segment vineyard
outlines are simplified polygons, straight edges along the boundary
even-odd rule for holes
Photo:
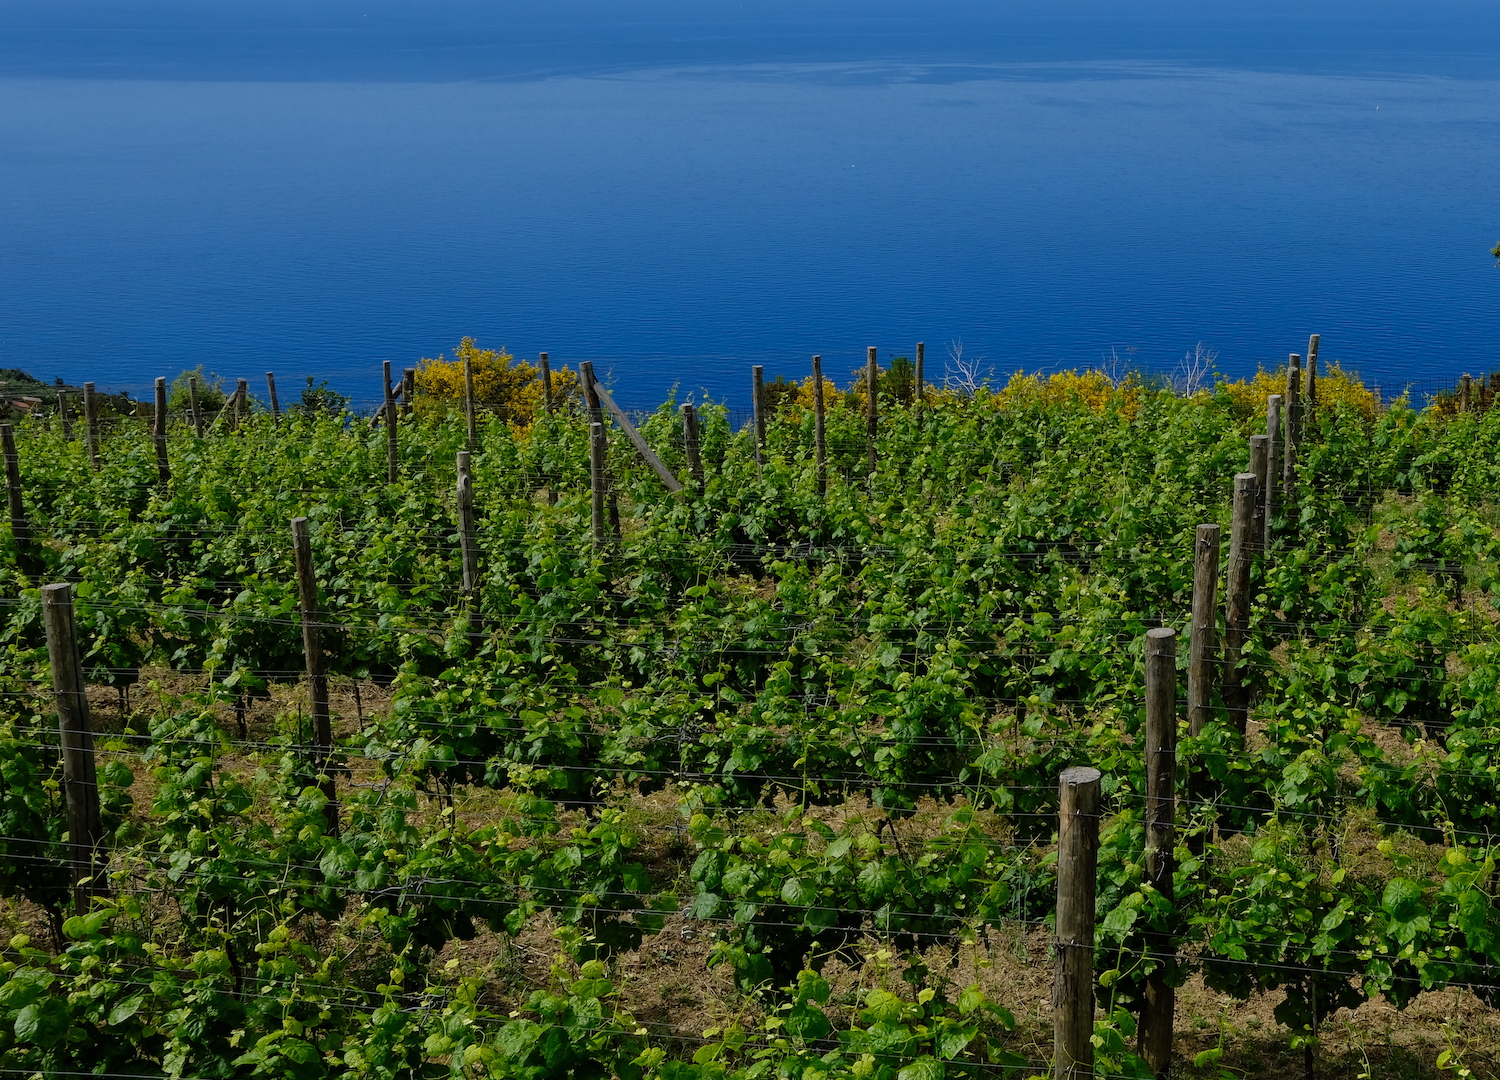
[[[6,431],[11,494],[0,662],[1,1075],[10,1076],[946,1080],[1046,1076],[1500,1076],[1500,799],[1500,419],[1485,385],[1425,407],[1382,401],[1337,371],[1308,399],[1298,370],[1189,393],[1096,375],[1015,378],[1000,391],[936,392],[872,360],[870,379],[844,392],[824,380],[766,383],[751,424],[710,402],[630,418],[600,407],[591,371],[522,372],[522,409],[462,405],[462,380],[410,379],[371,417],[311,389],[297,407],[143,408],[38,404]],[[1267,440],[1267,392],[1286,398]],[[1081,795],[1058,778],[1099,771]]]

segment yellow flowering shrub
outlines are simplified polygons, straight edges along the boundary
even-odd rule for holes
[[[1488,376],[1472,376],[1468,408],[1475,412],[1484,412],[1492,408],[1500,397],[1500,372],[1493,372]],[[1462,410],[1461,382],[1456,382],[1453,390],[1440,392],[1428,399],[1427,408],[1440,416],[1450,418],[1458,416]]]
[[[833,397],[827,397],[828,389],[825,384],[825,402],[828,408],[833,408],[837,404],[841,404],[853,411],[862,414],[866,413],[867,407],[866,378],[862,375],[852,381],[846,390],[838,393]]]
[[[1344,371],[1335,364],[1319,370],[1317,382],[1317,400],[1320,405],[1342,404],[1356,411],[1367,420],[1373,420],[1377,411],[1376,395],[1355,375]],[[1287,369],[1284,365],[1274,373],[1261,369],[1252,379],[1220,383],[1218,389],[1230,398],[1234,414],[1241,419],[1264,414],[1267,397],[1274,394],[1285,394]]]
[[[788,403],[808,409],[813,409],[815,387],[813,375],[809,375],[799,384],[795,397]],[[823,375],[822,384],[825,410],[833,410],[844,400],[844,395],[832,380]]]
[[[860,373],[842,393],[834,390],[834,384],[825,377],[825,404],[830,409],[839,403],[858,413],[863,413],[867,407],[867,377]],[[890,401],[902,407],[911,406],[914,394],[914,385],[907,373],[897,370],[898,379],[892,379],[890,370],[882,369],[878,376],[877,393],[880,401]],[[939,400],[956,400],[955,395],[948,395],[928,383],[924,383],[923,400],[930,404]],[[805,381],[807,389],[807,401],[811,401],[811,378]]]
[[[889,400],[904,406],[912,404],[915,388],[915,369],[908,357],[899,356],[893,358],[888,366],[877,370],[877,395],[882,400]],[[867,373],[861,369],[842,393],[828,396],[833,383],[825,378],[825,401],[830,409],[840,402],[851,410],[863,413],[867,407]],[[932,384],[924,382],[924,400],[932,401],[934,389]],[[811,399],[811,378],[806,381],[809,403]]]
[[[998,408],[1024,405],[1052,407],[1072,405],[1081,405],[1096,413],[1115,406],[1128,418],[1133,417],[1138,407],[1141,389],[1139,382],[1129,378],[1118,386],[1103,372],[1091,370],[1086,372],[1060,371],[1047,377],[1019,372],[1013,374],[1006,386],[995,394],[992,400]]]
[[[538,367],[526,362],[513,363],[514,357],[503,350],[479,349],[471,337],[465,337],[456,349],[454,358],[422,359],[416,373],[417,407],[420,412],[443,411],[464,400],[465,391],[464,360],[468,359],[472,371],[476,405],[494,413],[513,423],[527,423],[543,405],[543,390]],[[565,367],[552,372],[554,403],[572,400],[578,393],[578,374]]]
[[[814,379],[810,374],[799,382],[778,375],[774,381],[767,380],[764,385],[768,412],[773,415],[782,410],[812,410],[814,403]],[[911,406],[914,388],[914,369],[907,358],[897,356],[888,368],[879,370],[879,392],[882,401],[892,397],[899,405]],[[853,376],[847,387],[841,390],[835,381],[824,374],[822,379],[825,410],[845,408],[862,413],[866,407],[866,374],[860,369]],[[924,384],[923,400],[930,406],[958,401],[965,396],[955,391],[948,391],[929,382]]]

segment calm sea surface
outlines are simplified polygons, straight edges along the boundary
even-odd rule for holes
[[[1500,271],[1488,254],[1500,230],[1500,37],[1487,18],[1194,23],[1121,19],[827,18],[534,25],[386,18],[367,31],[342,4],[328,26],[279,23],[114,25],[84,10],[64,20],[0,3],[0,364],[142,392],[154,377],[195,365],[258,385],[274,369],[284,396],[311,375],[365,400],[378,395],[380,361],[401,367],[451,349],[464,334],[524,357],[597,361],[630,405],[652,405],[673,388],[744,404],[752,362],[800,378],[813,352],[841,377],[875,344],[884,359],[926,341],[929,371],[940,379],[951,350],[996,372],[1098,365],[1106,356],[1167,373],[1200,342],[1231,375],[1279,362],[1319,331],[1323,355],[1388,386],[1431,383],[1500,365]]]

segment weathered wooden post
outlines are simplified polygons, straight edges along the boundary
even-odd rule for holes
[[[922,424],[922,409],[924,398],[924,342],[917,342],[915,350],[915,362],[913,403],[915,411],[916,428],[920,431]]]
[[[548,352],[539,352],[538,359],[539,376],[542,388],[543,404],[543,413],[548,414],[553,412],[555,404],[554,400],[552,375]],[[544,471],[541,476],[546,485],[549,505],[556,505],[558,498],[557,482]],[[473,438],[471,433],[471,450]]]
[[[3,449],[7,482],[8,505],[11,531],[17,551],[18,562],[29,577],[33,575],[31,533],[24,509],[23,491],[18,454],[14,438],[13,425],[0,423],[0,445]]]
[[[1300,355],[1290,354],[1286,385],[1285,402],[1284,444],[1282,466],[1283,497],[1289,507],[1295,492],[1299,450],[1302,432],[1303,407],[1299,398],[1301,378]]]
[[[1471,376],[1466,373],[1461,376],[1458,406],[1458,412],[1467,413],[1471,408]]]
[[[1054,1021],[1054,1080],[1076,1080],[1093,1075],[1094,953],[1097,859],[1102,774],[1095,768],[1076,766],[1063,771],[1059,780],[1059,840],[1057,858],[1056,935],[1052,1002]]]
[[[602,548],[604,541],[605,515],[606,509],[605,496],[605,439],[603,425],[598,420],[590,423],[590,438],[591,530],[593,546],[597,549]]]
[[[618,507],[608,466],[608,440],[603,421],[603,405],[599,387],[591,361],[583,361],[579,366],[590,417],[591,424],[598,424],[597,428],[592,428],[591,454],[597,452],[599,467],[599,495],[609,519],[612,536],[620,537]]]
[[[1221,528],[1216,524],[1200,524],[1196,529],[1194,557],[1194,580],[1191,611],[1191,632],[1187,692],[1187,706],[1190,736],[1198,737],[1213,716],[1212,693],[1219,657],[1219,645],[1217,629],[1217,593],[1220,559]],[[1212,783],[1201,762],[1188,776],[1188,798],[1198,805],[1205,804],[1211,793]],[[1196,832],[1188,837],[1195,854],[1202,854],[1204,834]]]
[[[69,858],[72,869],[75,911],[87,912],[91,897],[108,892],[97,848],[102,835],[95,757],[86,688],[77,641],[71,584],[59,583],[42,587],[42,604],[51,672],[58,713]]]
[[[1281,395],[1269,395],[1267,399],[1266,432],[1268,439],[1268,483],[1261,493],[1264,521],[1264,534],[1261,541],[1262,550],[1270,551],[1274,530],[1273,520],[1279,501],[1277,497],[1281,486],[1279,482],[1282,471],[1282,419],[1283,399]]]
[[[597,391],[597,386],[592,361],[582,361],[579,365],[580,377],[589,414],[590,422],[603,425],[603,411],[602,404]]]
[[[95,395],[95,383],[85,382],[83,388],[86,435],[90,460],[96,470],[100,469],[99,442],[99,422],[97,401]]]
[[[1199,524],[1195,537],[1193,590],[1191,606],[1191,629],[1187,703],[1190,734],[1197,736],[1212,716],[1211,700],[1217,645],[1217,591],[1221,530],[1218,524]]]
[[[691,481],[699,492],[703,491],[705,480],[700,449],[699,424],[695,407],[690,403],[684,403],[680,408],[683,421],[685,450]]]
[[[625,412],[614,400],[607,390],[595,382],[593,386],[594,395],[601,406],[609,411],[619,429],[633,446],[642,459],[648,465],[670,492],[676,493],[681,490],[682,485],[651,448]]]
[[[752,414],[754,441],[754,459],[758,465],[764,465],[765,447],[764,368],[760,365],[752,365]]]
[[[249,414],[248,387],[248,381],[242,378],[237,380],[235,417],[237,429],[238,423],[248,418]]]
[[[222,421],[227,430],[233,430],[236,424],[235,416],[238,405],[238,390],[225,396],[224,403],[209,426],[210,431],[215,430]]]
[[[165,377],[156,377],[154,385],[155,407],[153,433],[158,470],[159,489],[164,498],[167,494],[171,478],[167,444],[167,382]]]
[[[201,439],[204,433],[202,419],[199,407],[197,389],[197,380],[195,376],[190,376],[188,381],[189,397],[189,409],[190,419],[193,426],[196,438]]]
[[[470,452],[477,450],[477,424],[475,408],[475,398],[473,372],[471,358],[466,352],[463,358],[464,386],[464,404],[466,425],[467,445]]]
[[[877,462],[877,453],[876,444],[878,428],[878,371],[876,347],[870,346],[867,351],[866,389],[867,401],[867,475],[873,479],[876,472]]]
[[[321,632],[323,616],[318,603],[317,583],[313,565],[308,518],[298,517],[290,520],[298,585],[306,669],[309,685],[310,710],[313,722],[314,749],[313,764],[319,779],[319,787],[327,799],[323,813],[331,836],[338,832],[339,816],[335,783],[330,770],[332,739],[327,677]]]
[[[1264,492],[1270,482],[1270,438],[1265,435],[1252,435],[1249,441],[1249,471],[1255,474],[1257,481],[1257,492]],[[1265,551],[1264,543],[1266,532],[1266,507],[1264,498],[1257,498],[1251,534],[1253,544]]]
[[[1321,335],[1311,334],[1309,340],[1304,389],[1304,423],[1311,423],[1318,403],[1317,387],[1318,373],[1318,353]]]
[[[1223,698],[1232,721],[1242,736],[1245,732],[1248,712],[1248,697],[1239,665],[1248,634],[1250,603],[1250,580],[1251,558],[1255,543],[1251,534],[1257,492],[1255,474],[1246,472],[1235,475],[1230,545],[1226,587],[1226,607],[1223,661]]]
[[[387,431],[388,483],[393,484],[397,482],[399,475],[399,446],[397,428],[397,413],[391,381],[391,361],[383,361],[384,415]]]
[[[1145,841],[1145,882],[1170,902],[1174,896],[1176,732],[1176,653],[1175,630],[1157,627],[1147,632],[1145,646],[1146,711],[1145,742],[1146,797],[1144,821]],[[1164,1077],[1170,1064],[1175,1010],[1175,990],[1169,980],[1167,966],[1175,958],[1170,935],[1148,934],[1146,946],[1159,965],[1146,977],[1138,1036],[1138,1052],[1155,1074]]]
[[[479,586],[479,562],[474,513],[472,477],[470,469],[470,452],[458,451],[456,456],[457,472],[456,492],[459,521],[459,535],[462,559],[463,590],[471,604],[476,600]]]
[[[266,374],[268,388],[269,400],[273,422],[279,424],[280,414],[279,401],[273,372],[268,371]]]
[[[820,355],[813,355],[812,360],[813,394],[814,406],[815,470],[818,494],[821,496],[826,494],[827,486],[826,452],[826,417],[823,380]]]

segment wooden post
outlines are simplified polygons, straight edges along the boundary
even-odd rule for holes
[[[31,535],[28,521],[24,513],[23,490],[12,424],[2,424],[0,428],[0,444],[3,448],[7,481],[8,504],[11,530],[17,553],[18,563],[30,578],[36,568],[31,565]]]
[[[1235,475],[1229,557],[1226,586],[1226,606],[1223,660],[1223,698],[1232,721],[1242,736],[1245,732],[1248,712],[1248,698],[1239,664],[1248,633],[1250,602],[1250,580],[1251,556],[1255,545],[1251,533],[1257,495],[1255,474],[1247,472]]]
[[[764,368],[760,365],[752,365],[752,413],[755,443],[755,460],[758,465],[763,465],[765,452]]]
[[[245,414],[248,392],[248,384],[246,379],[238,379],[236,388],[228,404],[229,418],[228,423],[230,431],[238,431],[241,420]]]
[[[91,462],[96,471],[100,468],[99,443],[99,423],[97,402],[95,396],[95,383],[86,381],[83,387],[87,445]]]
[[[1277,496],[1280,489],[1282,437],[1282,413],[1283,399],[1281,395],[1268,395],[1267,402],[1266,433],[1268,440],[1268,482],[1261,494],[1264,522],[1264,534],[1260,542],[1262,551],[1270,551],[1274,531],[1273,520],[1279,501]]]
[[[1283,497],[1289,505],[1294,494],[1297,471],[1303,409],[1299,396],[1301,379],[1300,355],[1290,353],[1286,387],[1286,392],[1282,473]]]
[[[330,835],[338,832],[339,816],[334,779],[329,771],[332,740],[327,678],[321,633],[321,619],[307,517],[291,519],[291,528],[300,602],[300,609],[314,738],[313,762],[316,773],[320,776],[319,787],[327,799],[324,812]]]
[[[817,489],[820,496],[826,494],[827,486],[826,451],[826,419],[823,380],[820,355],[813,355],[812,363],[814,412],[815,468]]]
[[[399,446],[397,430],[397,413],[391,381],[391,365],[389,361],[383,361],[384,409],[387,432],[388,484],[395,484],[399,476]]]
[[[466,352],[463,359],[466,431],[467,435],[467,446],[470,452],[477,451],[477,424],[475,408],[475,400],[474,383],[471,358]]]
[[[72,421],[67,405],[67,391],[59,390],[57,395],[59,415],[61,423],[63,437],[65,441],[71,442],[74,437]]]
[[[1176,631],[1164,627],[1148,630],[1145,645],[1146,711],[1145,744],[1146,797],[1144,823],[1145,838],[1144,881],[1169,901],[1174,897],[1176,730]],[[1137,1052],[1157,1076],[1165,1076],[1170,1063],[1175,1009],[1175,990],[1169,981],[1167,966],[1174,957],[1169,935],[1148,934],[1146,946],[1159,965],[1147,976],[1142,1003]]]
[[[1190,735],[1198,736],[1212,715],[1211,704],[1214,668],[1217,651],[1217,591],[1221,530],[1218,524],[1199,524],[1195,537],[1194,566],[1187,704]]]
[[[227,396],[225,405],[216,419],[216,425],[218,420],[222,419],[227,430],[232,432],[238,430],[239,406],[238,387]]]
[[[922,425],[922,415],[924,376],[924,342],[917,342],[915,352],[916,359],[915,364],[913,401],[916,415],[916,426],[919,431]]]
[[[69,859],[72,866],[75,911],[87,912],[91,897],[107,892],[97,848],[102,832],[94,750],[86,688],[77,642],[71,584],[60,583],[44,586],[41,591],[48,651],[59,722]]]
[[[155,407],[153,431],[158,471],[159,488],[163,498],[167,494],[171,478],[167,444],[167,380],[163,377],[157,377],[154,384],[155,398]]]
[[[592,421],[590,425],[590,438],[591,530],[593,546],[597,549],[602,548],[604,540],[605,504],[605,437],[602,422]]]
[[[233,415],[238,405],[238,392],[236,391],[227,396],[223,405],[209,426],[210,432],[218,427],[221,421],[225,424],[226,428],[232,428],[234,424]]]
[[[463,590],[471,603],[476,599],[479,586],[479,562],[474,514],[472,478],[470,468],[470,452],[460,450],[457,454],[457,503],[459,519],[459,536],[462,556]]]
[[[1054,1080],[1076,1080],[1093,1075],[1094,972],[1093,955],[1094,946],[1098,839],[1102,774],[1095,768],[1076,766],[1062,772],[1059,785],[1059,842],[1057,858],[1056,936],[1052,1004],[1054,1020]]]
[[[1312,334],[1309,340],[1304,389],[1304,420],[1310,422],[1316,410],[1317,402],[1317,365],[1320,335]]]
[[[190,376],[188,381],[189,395],[189,409],[190,419],[194,429],[196,438],[201,439],[204,433],[202,419],[198,404],[197,385],[197,380],[195,376]]]
[[[1263,492],[1270,483],[1270,438],[1265,435],[1252,435],[1249,441],[1249,471],[1255,474],[1257,481],[1257,492]],[[1264,498],[1257,498],[1251,533],[1253,545],[1263,549],[1266,530],[1266,507]]]
[[[699,492],[703,490],[705,482],[700,450],[698,417],[694,405],[685,402],[680,409],[683,421],[685,450],[691,481]]]
[[[579,364],[580,376],[591,423],[603,424],[603,412],[597,384],[594,374],[592,361],[584,361]]]
[[[602,388],[596,379],[591,361],[582,361],[579,366],[591,423],[591,480],[594,485],[596,509],[599,523],[596,544],[602,544],[604,512],[608,512],[613,534],[619,536],[618,511],[609,476],[607,455],[608,449],[607,435],[603,422]],[[592,474],[595,464],[597,454],[597,479]]]
[[[273,423],[279,423],[280,415],[279,401],[273,372],[267,371],[266,378],[268,387],[269,401],[273,419]]]
[[[877,402],[878,380],[877,349],[871,345],[867,350],[866,390],[867,394],[867,475],[873,478],[876,471],[877,459],[876,442],[878,427],[878,406]]]
[[[680,491],[682,486],[676,478],[655,453],[638,430],[608,392],[594,381],[593,390],[597,402],[609,411],[620,429],[631,443],[641,457],[670,491],[674,493]]]
[[[403,370],[402,389],[402,412],[409,416],[414,414],[415,383],[415,368],[408,367]]]
[[[1470,412],[1471,405],[1471,377],[1468,373],[1461,375],[1458,407],[1458,411],[1462,413]]]
[[[540,352],[539,357],[540,376],[542,385],[544,412],[549,414],[554,410],[553,387],[550,365],[547,352]],[[559,494],[557,480],[543,467],[540,472],[540,478],[546,486],[548,503],[553,506],[557,505]],[[476,431],[473,420],[470,420],[470,434],[471,450],[476,449]],[[471,374],[466,374],[466,378],[469,382],[467,393],[471,403],[473,396]],[[473,410],[473,404],[468,407]]]
[[[1190,736],[1199,736],[1212,716],[1212,691],[1219,658],[1219,645],[1217,629],[1217,593],[1220,559],[1221,528],[1216,524],[1200,524],[1196,529],[1194,559],[1194,587],[1191,612],[1191,632],[1187,692],[1187,705]],[[1201,763],[1189,773],[1188,796],[1198,806],[1206,803],[1211,793],[1211,779]],[[1202,854],[1204,838],[1202,832],[1194,832],[1188,839],[1195,854]]]

